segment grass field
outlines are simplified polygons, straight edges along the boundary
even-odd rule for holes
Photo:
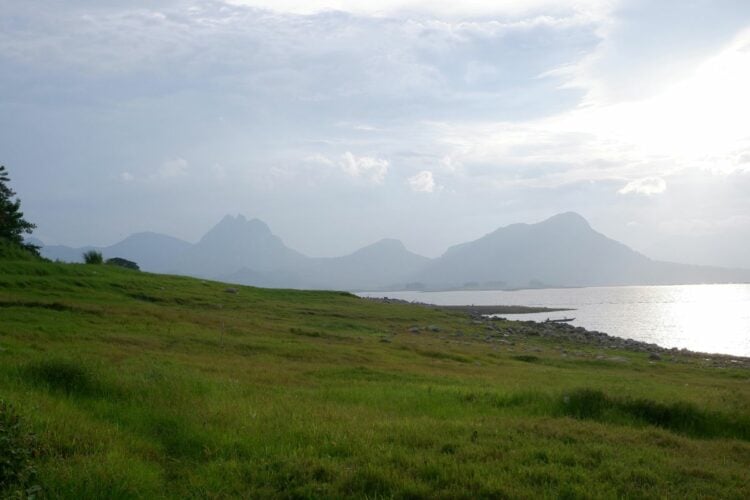
[[[500,332],[491,332],[462,313],[363,300],[345,293],[255,289],[180,277],[147,274],[106,266],[52,264],[14,255],[0,260],[0,400],[0,443],[14,448],[18,459],[0,466],[1,496],[18,495],[37,485],[46,498],[225,498],[229,497],[512,498],[689,497],[750,498],[750,370],[709,368],[696,362],[649,361],[645,353],[607,351],[603,360],[592,346],[563,344],[531,335],[504,334],[512,323],[498,322]]]

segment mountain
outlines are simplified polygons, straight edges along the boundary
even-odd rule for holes
[[[171,272],[175,267],[175,262],[181,254],[190,248],[191,244],[183,240],[171,236],[150,232],[141,232],[130,236],[116,244],[101,249],[105,258],[121,257],[136,262],[142,270],[152,272]]]
[[[92,246],[80,247],[71,247],[63,245],[46,245],[42,244],[41,247],[40,254],[44,257],[51,260],[57,260],[65,262],[79,263],[83,262],[82,254],[90,250],[95,250],[102,251],[102,248]]]
[[[726,266],[742,268],[750,268],[750,254],[747,250],[747,244],[750,240],[750,229],[737,227],[735,228],[719,229],[716,233],[706,234],[699,233],[693,234],[662,236],[643,249],[644,253],[658,259],[689,264],[701,264],[715,266]]]
[[[593,230],[586,220],[578,214],[570,212],[557,215],[536,224],[515,224],[501,228],[477,240],[452,247],[442,256],[413,277],[414,281],[438,288],[453,288],[490,282],[503,282],[505,288],[536,286],[578,286],[688,283],[750,281],[750,271],[683,265],[655,261]]]
[[[82,253],[93,248],[101,251],[105,258],[120,257],[134,261],[145,271],[175,273],[265,287],[356,290],[518,288],[525,287],[750,282],[750,271],[670,263],[653,260],[594,230],[582,216],[570,212],[557,215],[536,224],[515,224],[503,227],[479,239],[452,247],[435,260],[409,252],[399,240],[385,239],[342,257],[311,258],[287,247],[264,222],[242,216],[226,216],[194,244],[156,233],[137,233],[114,245],[104,248],[51,246],[43,247],[42,254],[48,258],[80,262]]]
[[[179,255],[189,247],[190,243],[171,236],[150,232],[143,232],[134,234],[113,245],[104,247],[95,247],[91,246],[76,248],[60,245],[42,246],[41,255],[52,260],[59,260],[69,262],[83,262],[82,255],[85,251],[93,250],[101,251],[105,259],[119,257],[136,262],[142,270],[152,272],[170,272],[174,270],[174,265]]]
[[[294,265],[277,269],[271,273],[259,273],[254,269],[243,269],[224,278],[229,281],[255,285],[319,289],[344,289],[349,290],[378,289],[403,284],[405,278],[427,265],[431,259],[409,252],[400,241],[393,239],[384,239],[345,256],[329,258],[310,258],[300,261]]]
[[[285,246],[281,239],[273,234],[265,223],[257,219],[247,220],[242,214],[234,217],[228,215],[204,235],[199,242],[189,247],[180,255],[175,264],[178,273],[209,278],[227,275],[244,268],[263,273],[281,268],[295,266],[308,258]]]

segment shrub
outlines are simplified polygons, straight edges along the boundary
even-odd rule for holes
[[[34,435],[25,431],[19,418],[13,407],[0,399],[0,498],[34,498],[41,488],[33,484],[36,478],[36,470],[33,464],[33,459],[37,452],[36,441]]]
[[[100,251],[91,250],[83,253],[83,259],[86,264],[103,264],[103,257]]]
[[[123,258],[117,257],[107,259],[106,264],[108,265],[112,265],[134,270],[140,270],[139,266],[134,262]]]

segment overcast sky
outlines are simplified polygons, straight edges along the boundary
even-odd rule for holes
[[[699,236],[745,253],[750,239],[750,8],[748,0],[467,0],[462,2],[415,0],[238,0],[226,1],[0,0],[0,162],[8,168],[28,219],[39,225],[35,235],[49,244],[111,244],[136,231],[152,230],[194,241],[227,213],[262,218],[290,246],[312,256],[340,255],[385,237],[400,238],[413,252],[437,256],[450,245],[478,237],[512,222],[534,222],[563,211],[578,211],[600,231],[655,256],[685,261],[664,242]]]

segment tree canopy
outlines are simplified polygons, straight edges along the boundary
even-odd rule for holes
[[[24,247],[36,253],[38,249],[36,246],[24,242],[24,234],[31,234],[33,230],[36,226],[24,219],[23,213],[20,209],[21,202],[14,191],[9,186],[10,179],[7,171],[4,166],[0,166],[0,241],[7,242]]]

